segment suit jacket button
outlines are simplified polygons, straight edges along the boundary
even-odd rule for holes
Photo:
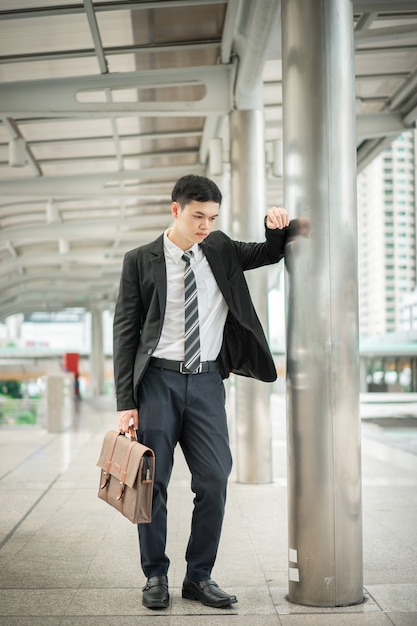
[[[148,353],[150,356],[153,352],[153,350],[151,349],[150,350],[149,348]]]

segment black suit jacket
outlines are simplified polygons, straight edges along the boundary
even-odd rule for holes
[[[284,255],[285,244],[289,238],[294,221],[284,230],[271,230],[266,228],[266,241],[262,243],[247,243],[235,241],[220,231],[213,231],[201,244],[203,250],[218,285],[229,308],[220,356],[222,378],[228,377],[231,372],[269,382],[276,380],[276,369],[263,331],[252,302],[244,275],[244,271],[278,262]],[[118,410],[132,409],[136,406],[137,388],[160,338],[166,306],[167,287],[165,258],[163,248],[163,234],[154,241],[131,251],[125,255],[114,319],[114,349],[113,356],[116,393]]]

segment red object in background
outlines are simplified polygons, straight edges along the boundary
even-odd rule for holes
[[[63,357],[63,367],[64,371],[72,372],[77,379],[79,373],[78,369],[79,363],[79,353],[65,353]]]

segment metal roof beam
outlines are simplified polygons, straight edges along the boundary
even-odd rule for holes
[[[96,294],[95,298],[88,299],[84,296],[82,299],[78,298],[75,293],[71,298],[64,300],[62,293],[59,301],[55,294],[48,303],[39,296],[37,300],[32,300],[27,303],[23,300],[19,300],[0,307],[0,319],[3,320],[10,316],[18,314],[30,314],[41,311],[56,312],[71,308],[82,308],[86,310],[90,310],[94,307],[99,307],[104,310],[113,310],[113,303],[118,292],[110,294]],[[42,352],[41,347],[36,350]],[[12,352],[16,355],[16,349]]]
[[[103,301],[110,303],[115,297],[117,290],[114,286],[108,286],[100,289],[87,292],[80,292],[79,284],[66,288],[56,288],[52,287],[48,288],[26,290],[20,294],[10,298],[2,300],[0,310],[0,317],[5,317],[14,313],[21,313],[24,306],[28,312],[33,311],[43,310],[47,307],[50,310],[61,310],[64,308],[85,306],[86,308],[99,301]]]
[[[401,134],[400,132],[395,135],[391,135],[387,137],[377,138],[365,141],[358,147],[357,154],[357,159],[358,171],[362,170],[377,156],[387,147],[391,145],[395,138]]]
[[[121,269],[121,259],[119,263],[115,257],[109,258],[110,248],[102,248],[98,250],[87,248],[83,250],[70,251],[62,255],[50,252],[46,252],[28,253],[2,260],[0,264],[0,281],[3,280],[1,276],[10,274],[23,268],[28,267],[32,269],[39,266],[41,267],[66,263],[75,265],[71,266],[75,268],[77,263],[81,266],[94,266],[98,265],[105,270],[119,264]],[[122,256],[123,251],[119,252]]]
[[[84,292],[102,291],[111,289],[113,291],[118,285],[120,277],[120,271],[112,277],[94,276],[89,277],[88,272],[84,272],[72,273],[63,272],[61,275],[48,273],[44,278],[39,278],[35,276],[26,276],[23,278],[14,280],[12,284],[4,285],[0,285],[0,293],[3,304],[11,299],[28,292],[28,290],[35,292],[52,292],[56,291],[65,292],[78,288],[79,293]],[[82,281],[82,288],[79,287]]]
[[[353,0],[353,8],[355,13],[370,13],[374,12],[379,13],[390,12],[409,11],[416,12],[416,5],[415,0]]]
[[[158,9],[178,7],[188,7],[209,4],[224,4],[226,0],[157,0],[146,2],[142,0],[124,0],[116,2],[95,2],[94,6],[95,12],[103,12],[108,11]],[[83,13],[84,9],[82,5],[78,4],[70,4],[58,6],[13,9],[0,11],[0,20],[43,17],[67,15]]]
[[[415,24],[410,25],[405,25],[393,27],[374,28],[372,29],[355,31],[354,37],[355,41],[355,46],[360,46],[365,44],[382,43],[386,42],[391,43],[405,39],[417,39],[417,28]]]
[[[108,66],[107,61],[104,54],[102,42],[100,33],[97,22],[96,17],[95,11],[91,0],[83,0],[84,5],[94,46],[95,53],[99,64],[100,72],[104,74],[108,73]]]
[[[117,172],[68,176],[46,176],[35,178],[3,179],[1,183],[2,197],[13,196],[21,197],[25,196],[51,198],[57,199],[68,197],[97,196],[101,197],[120,196],[127,195],[140,196],[142,187],[149,187],[150,181],[157,186],[171,181],[175,181],[180,177],[189,173],[190,166],[174,166],[157,168],[128,170]],[[199,164],[192,167],[194,173],[204,175],[204,167]],[[162,178],[159,183],[154,179],[158,177]]]
[[[141,52],[152,53],[179,51],[216,48],[221,44],[221,40],[217,38],[205,40],[180,42],[168,42],[157,44],[141,44],[107,47],[103,47],[103,53],[107,56],[129,54],[136,54]],[[95,56],[97,52],[92,48],[61,51],[37,52],[7,55],[0,56],[0,64],[47,61],[56,60],[84,58]]]
[[[91,269],[79,268],[75,266],[68,270],[62,272],[62,269],[55,271],[51,268],[38,274],[33,274],[25,275],[19,278],[14,278],[13,284],[7,283],[0,281],[0,292],[6,293],[9,288],[19,287],[28,283],[33,285],[44,282],[48,285],[54,282],[58,285],[60,282],[64,287],[68,281],[72,282],[83,281],[100,281],[105,284],[120,278],[120,268],[114,264],[111,272],[105,273],[102,268]]]
[[[95,241],[112,240],[116,237],[121,240],[132,238],[132,231],[149,231],[156,232],[155,236],[168,226],[171,220],[169,212],[159,214],[146,214],[130,217],[107,219],[102,221],[96,219],[76,220],[69,222],[58,222],[13,226],[0,229],[0,241],[9,241],[14,242],[15,238],[29,242],[44,242],[64,238],[70,241],[84,241],[89,238],[87,233],[91,233],[91,238]],[[58,255],[59,263],[63,263],[64,255]]]
[[[226,14],[222,36],[221,49],[221,62],[224,64],[230,63],[233,49],[233,42],[235,35],[239,14],[243,0],[229,0],[227,6]]]
[[[355,29],[355,31],[360,31],[368,29],[370,27],[377,16],[377,13],[364,13],[360,18],[357,23]]]
[[[50,198],[54,203],[58,205],[60,211],[87,211],[91,210],[100,211],[100,219],[105,218],[107,212],[117,211],[120,206],[119,200],[113,198],[113,202],[100,201],[98,206],[95,198],[88,198],[66,197],[62,199]],[[18,216],[25,218],[38,214],[45,215],[44,198],[33,200],[26,198],[13,201],[0,202],[0,220]],[[162,203],[166,207],[171,197],[171,188],[169,182],[165,188],[165,192],[161,189],[158,191],[144,190],[148,187],[141,186],[140,196],[134,200],[130,199],[127,205],[127,209],[131,211],[141,211],[142,207],[146,207],[150,212]],[[166,183],[155,183],[154,186],[160,188]],[[25,211],[25,206],[33,210]]]
[[[228,65],[211,66],[118,73],[77,77],[4,83],[0,84],[0,116],[17,118],[26,117],[96,117],[108,116],[129,117],[133,114],[147,116],[200,116],[210,114],[225,115],[233,109],[232,90],[233,65]],[[140,101],[104,102],[78,101],[77,96],[89,98],[102,95],[106,90],[114,91],[137,90],[152,88],[159,89],[170,87],[196,87],[205,86],[206,93],[201,99],[190,101],[175,101],[168,97],[165,101]]]
[[[400,114],[387,112],[379,112],[381,113],[363,114],[357,115],[356,120],[356,135],[358,140],[361,141],[371,138],[379,138],[390,135],[396,136],[408,128],[405,123],[404,123]]]
[[[417,87],[417,69],[416,69],[401,86],[390,99],[389,103],[389,107],[391,110],[397,108],[401,106],[410,98],[414,97],[416,93]]]
[[[85,294],[80,289],[80,283],[61,285],[56,285],[50,284],[37,287],[32,283],[31,286],[21,290],[14,294],[2,298],[2,304],[9,304],[7,303],[22,296],[27,300],[34,297],[35,298],[43,297],[44,295],[53,293],[60,294],[65,298],[70,293],[78,294],[83,300],[89,295],[91,297],[95,291],[100,293],[104,290],[110,291],[108,290],[114,291],[115,287],[114,281],[110,283],[107,281],[102,283],[96,283],[97,287],[96,289],[94,288],[95,282],[93,281],[88,287]]]
[[[198,147],[194,148],[187,148],[168,150],[162,150],[150,152],[144,152],[126,153],[123,157],[129,159],[153,158],[166,157],[172,157],[194,155],[198,155]],[[100,154],[102,155],[74,156],[55,157],[45,158],[38,158],[38,164],[57,163],[68,163],[72,162],[77,163],[82,163],[88,161],[93,161],[99,163],[103,161],[114,161],[115,157],[115,154]],[[120,157],[122,157],[122,153],[120,151]]]
[[[243,35],[237,29],[233,47],[239,58],[236,75],[236,84],[234,89],[235,99],[235,104],[238,109],[262,107],[262,90],[260,89],[263,69],[266,61],[271,40],[280,36],[280,16],[281,4],[279,0],[244,0],[239,21],[244,22],[245,16],[249,16],[247,27],[247,34]]]
[[[59,290],[65,293],[69,285],[71,288],[78,287],[80,291],[80,279],[83,283],[83,288],[87,291],[92,291],[112,288],[118,285],[120,278],[120,267],[118,272],[115,271],[114,276],[104,276],[96,272],[95,273],[83,271],[67,273],[63,272],[59,275],[55,272],[48,273],[43,276],[25,276],[19,279],[14,279],[12,284],[0,283],[0,295],[3,302],[9,299],[24,293],[29,287],[31,291],[49,291],[54,289]]]
[[[410,52],[414,53],[417,49],[417,44],[415,45],[407,45],[391,46],[387,45],[382,47],[355,48],[355,55],[365,55],[370,54],[375,55],[391,53],[406,53]]]
[[[414,124],[417,120],[417,102],[408,112],[404,117],[404,121],[410,126]]]
[[[408,77],[410,73],[406,72],[394,71],[396,72],[388,72],[369,74],[356,74],[355,79],[357,82],[362,81],[367,81],[393,79],[404,79]]]
[[[203,133],[202,129],[197,129],[193,130],[165,131],[157,132],[126,134],[120,134],[119,139],[121,142],[131,140],[139,141],[144,140],[177,139],[182,139],[194,137],[200,137]],[[26,140],[27,145],[33,146],[71,143],[103,142],[113,141],[113,135],[105,135],[95,136],[91,135],[87,137],[80,136],[47,138],[35,140]],[[0,141],[0,147],[8,144]],[[20,127],[24,124],[19,122]]]
[[[26,157],[27,161],[30,165],[33,171],[36,176],[41,176],[42,172],[32,152],[28,146],[26,141],[21,134],[14,121],[8,117],[2,117],[1,120],[4,125],[8,131],[12,139],[22,139],[24,142]]]

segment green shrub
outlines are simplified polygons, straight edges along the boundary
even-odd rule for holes
[[[24,425],[25,424],[36,424],[36,415],[34,412],[30,411],[24,411],[20,413],[19,413],[16,418],[16,424]]]
[[[21,382],[12,380],[10,381],[0,381],[0,393],[8,397],[12,398],[21,399],[23,396],[22,391],[22,387]]]

